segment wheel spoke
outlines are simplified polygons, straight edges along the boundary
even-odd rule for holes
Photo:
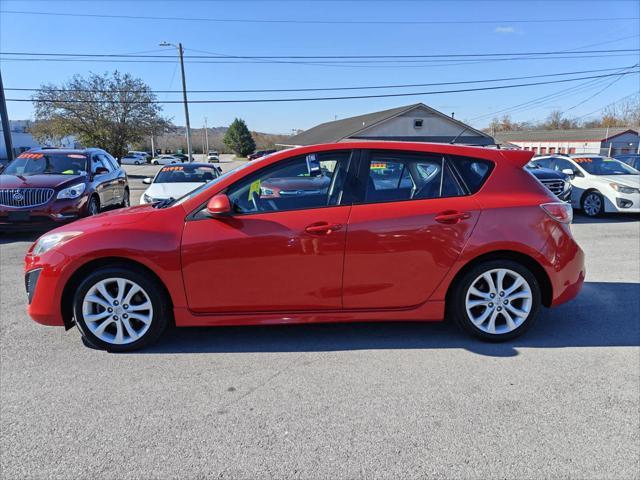
[[[138,334],[137,333],[130,323],[129,319],[122,318],[122,322],[127,333],[132,339],[136,339],[138,338]]]
[[[519,299],[530,298],[531,296],[529,292],[523,290],[518,292],[517,292],[507,296],[508,300],[511,301]]]
[[[469,293],[475,296],[480,297],[484,299],[489,299],[489,293],[480,291],[474,286],[472,286],[469,291]]]
[[[105,300],[100,298],[95,295],[91,295],[86,297],[85,301],[90,303],[94,303],[100,305],[106,309],[112,306],[111,305],[107,300]]]
[[[516,324],[515,324],[513,319],[509,313],[505,308],[501,313],[502,313],[503,318],[505,318],[506,323],[508,327],[509,331],[511,331],[517,328]]]
[[[509,297],[509,296],[524,284],[524,280],[522,277],[518,276],[512,285],[505,292],[505,296]]]
[[[138,320],[146,325],[150,324],[151,322],[151,318],[149,318],[149,316],[142,315],[137,313],[129,313],[129,318]]]
[[[492,276],[490,272],[488,272],[483,275],[484,280],[487,282],[490,292],[492,293],[496,293],[496,289],[494,281]]]
[[[137,293],[142,291],[142,289],[137,285],[132,285],[122,302],[124,304],[131,304],[131,300]]]
[[[511,304],[508,304],[506,307],[509,311],[519,317],[525,317],[527,316],[529,312],[527,311],[518,309]]]
[[[480,315],[480,316],[474,319],[472,319],[474,324],[479,327],[480,326],[485,322],[488,317],[492,314],[493,310],[488,308]]]
[[[506,270],[499,270],[497,274],[497,282],[496,287],[498,292],[503,291],[504,279],[506,274]]]
[[[114,320],[110,317],[104,321],[95,329],[94,334],[99,337],[99,336],[103,335],[105,330],[107,326],[114,322]]]
[[[141,304],[135,305],[130,305],[129,308],[130,311],[134,312],[146,310],[150,310],[151,308],[151,303],[147,301]]]
[[[489,302],[489,300],[469,300],[467,303],[467,307],[469,308],[473,308],[479,306],[487,306]]]
[[[103,296],[104,299],[110,303],[112,303],[114,299],[114,297],[109,294],[109,293],[106,289],[105,284],[102,282],[97,285],[97,289],[99,293]]]
[[[93,314],[86,314],[84,315],[84,319],[89,322],[96,322],[105,318],[111,315],[113,315],[106,310],[99,313]]]
[[[497,317],[498,314],[497,310],[493,310],[490,317],[487,327],[488,332],[491,333],[496,333],[495,328],[495,321]]]
[[[116,334],[114,339],[114,343],[119,344],[123,343],[124,337],[124,330],[121,321],[117,321],[116,323],[115,321],[116,327]]]
[[[122,278],[118,278],[116,281],[117,285],[117,290],[116,299],[121,302],[124,295],[126,285],[126,281]]]

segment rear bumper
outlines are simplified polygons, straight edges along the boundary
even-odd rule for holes
[[[559,305],[576,297],[582,288],[586,276],[585,259],[584,252],[574,240],[567,225],[559,225],[552,233],[543,253],[547,261],[544,267],[550,280],[552,289],[551,306]]]

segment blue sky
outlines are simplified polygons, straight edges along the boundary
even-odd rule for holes
[[[187,55],[200,51],[230,55],[410,55],[548,51],[639,48],[639,21],[624,20],[603,22],[444,24],[415,25],[289,24],[183,21],[176,17],[205,18],[389,21],[394,20],[526,20],[640,16],[640,2],[636,1],[381,1],[120,1],[0,1],[0,48],[1,52],[110,53],[120,54],[153,51],[160,56],[174,51],[157,47],[161,41],[183,42]],[[228,89],[299,88],[444,82],[623,67],[638,63],[638,52],[623,56],[571,59],[510,61],[441,66],[403,66],[393,65],[327,66],[278,63],[212,64],[186,63],[187,89]],[[190,105],[191,126],[200,128],[206,115],[209,126],[226,126],[236,117],[244,118],[251,129],[275,133],[290,133],[292,129],[305,129],[325,121],[421,101],[480,128],[487,125],[493,112],[578,85],[571,83],[492,91],[391,98],[292,103]],[[76,73],[101,72],[119,69],[141,78],[156,90],[175,90],[182,86],[176,63],[24,62],[3,60],[0,65],[5,87],[35,88],[44,83],[60,83]],[[532,108],[512,113],[514,120],[543,119],[551,109],[569,110],[569,116],[581,116],[639,90],[638,74],[630,75],[608,86],[611,78],[568,92]],[[46,12],[170,17],[174,20],[84,18],[6,13],[10,10]],[[10,119],[32,118],[31,103],[8,103]],[[191,94],[189,99],[264,97],[268,94],[206,94]],[[185,124],[181,104],[164,106],[164,112],[177,124]],[[7,98],[28,98],[27,92],[7,92]],[[159,99],[180,99],[180,94],[159,94]],[[323,92],[310,92],[296,95],[320,96]],[[331,92],[343,95],[352,92]]]

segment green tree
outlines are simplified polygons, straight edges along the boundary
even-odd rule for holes
[[[236,118],[229,127],[223,139],[224,144],[238,156],[244,157],[255,151],[256,146],[255,142],[246,124],[242,119]]]
[[[103,148],[119,158],[126,153],[129,145],[140,141],[147,135],[168,130],[171,126],[169,120],[161,116],[161,107],[156,103],[156,97],[148,86],[140,79],[116,71],[111,74],[106,73],[101,75],[92,73],[86,78],[76,75],[70,80],[58,86],[52,84],[42,85],[40,89],[32,98],[34,104],[36,121],[31,131],[36,139],[44,141],[75,134],[82,145]]]

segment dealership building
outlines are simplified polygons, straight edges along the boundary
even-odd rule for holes
[[[496,141],[505,148],[516,148],[532,151],[539,155],[584,153],[610,155],[629,153],[635,153],[639,151],[639,135],[637,130],[625,127],[610,128],[573,129],[563,130],[536,130],[501,132],[495,134]]]
[[[447,143],[455,140],[456,143],[472,145],[491,145],[495,144],[494,138],[484,132],[475,129],[422,103],[418,103],[382,111],[374,112],[324,123],[311,128],[287,139],[286,143],[278,144],[284,147],[293,147],[327,143],[333,143],[358,140],[371,140],[433,142]]]

